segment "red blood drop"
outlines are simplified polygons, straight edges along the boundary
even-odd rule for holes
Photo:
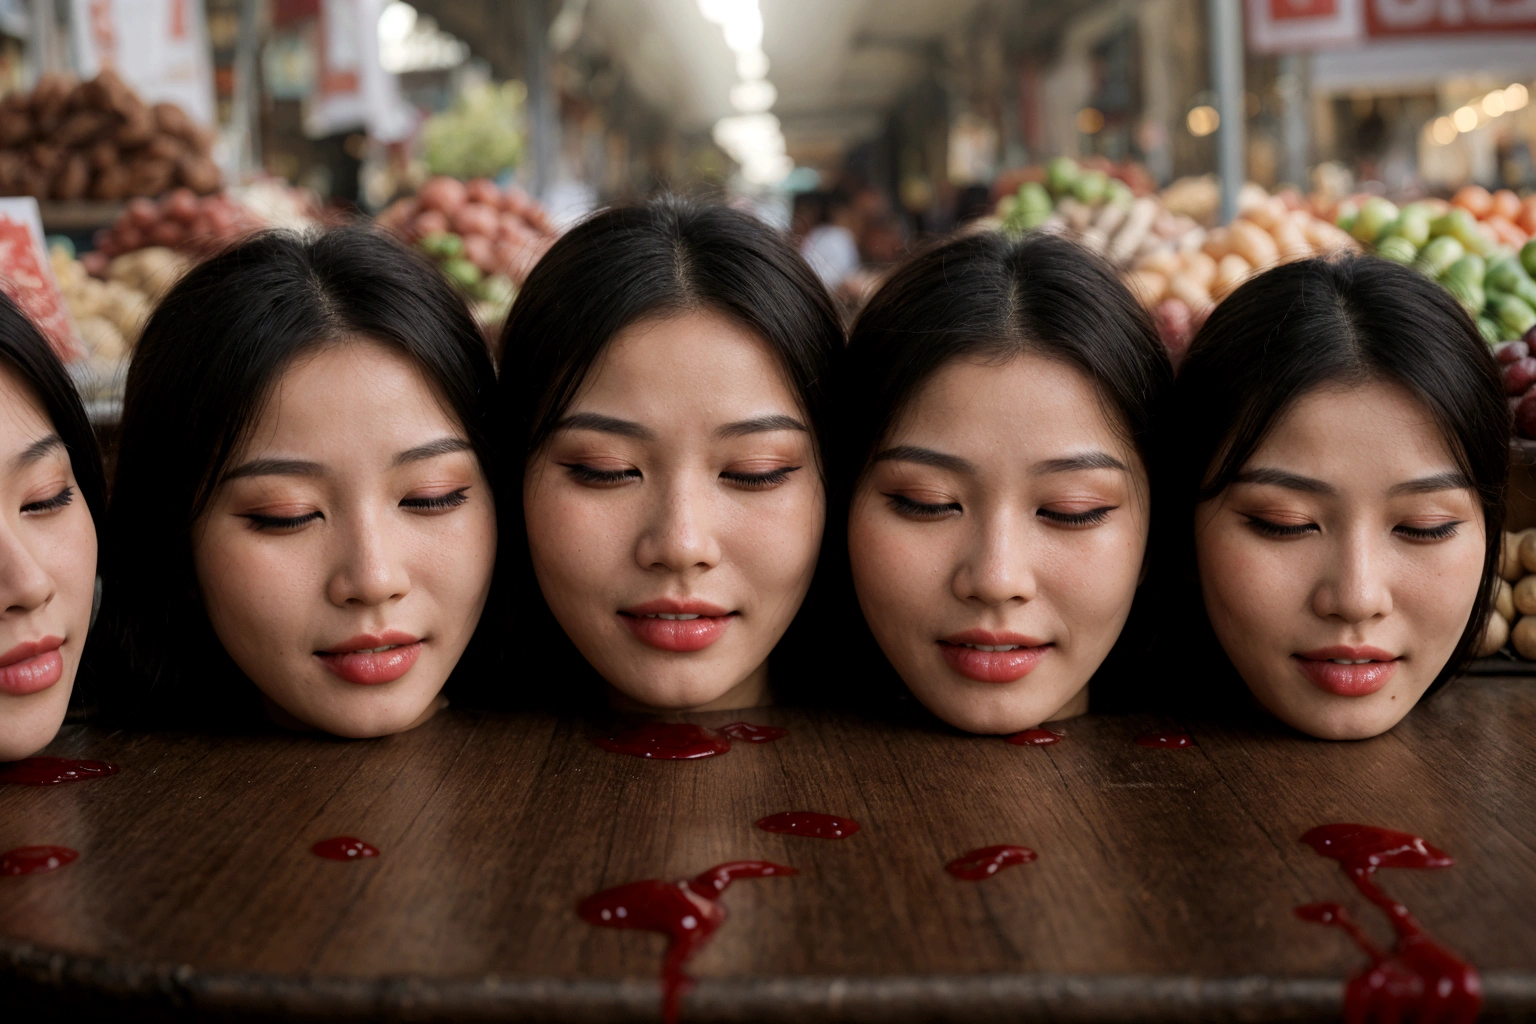
[[[1378,1020],[1437,1021],[1472,1024],[1482,1007],[1481,982],[1478,971],[1429,937],[1404,905],[1392,899],[1374,882],[1373,873],[1381,867],[1424,869],[1451,867],[1455,860],[1421,838],[1408,833],[1356,824],[1329,824],[1312,829],[1301,838],[1318,853],[1338,861],[1360,892],[1386,913],[1399,939],[1390,953],[1377,946],[1337,903],[1314,904],[1296,908],[1298,918],[1342,928],[1372,960],[1371,967],[1350,979],[1345,993],[1344,1020],[1352,1024]]]
[[[772,742],[782,738],[789,733],[785,728],[741,722],[735,722],[722,727],[719,731],[732,740],[750,743],[759,743]]]
[[[104,777],[116,774],[119,770],[117,766],[103,761],[72,759],[53,757],[32,757],[0,766],[0,783],[35,785],[49,785]]]
[[[637,757],[656,759],[695,759],[722,754],[730,750],[730,740],[713,734],[694,724],[674,723],[648,723],[611,736],[594,738],[594,742],[605,750]]]
[[[1176,731],[1149,733],[1138,737],[1135,742],[1142,747],[1177,749],[1194,745],[1194,740],[1188,733]]]
[[[726,911],[716,900],[736,878],[754,878],[797,874],[793,868],[762,861],[741,861],[718,865],[689,880],[672,883],[656,880],[637,881],[599,892],[583,900],[576,909],[581,919],[596,926],[653,931],[668,935],[669,945],[660,971],[663,988],[663,1021],[676,1024],[680,999],[692,981],[682,972],[685,963],[725,921]]]
[[[1034,851],[1023,846],[1007,845],[995,845],[971,851],[947,864],[944,868],[952,875],[966,881],[979,881],[990,877],[1005,867],[1033,862],[1038,858]]]
[[[860,830],[860,824],[848,818],[807,811],[778,813],[756,821],[757,828],[770,832],[827,839],[841,839],[852,835]]]
[[[63,846],[41,845],[16,848],[0,855],[0,876],[19,876],[46,873],[78,860],[79,853]]]
[[[347,836],[338,836],[323,840],[314,844],[310,849],[315,855],[332,860],[347,861],[379,856],[379,849],[358,838]]]
[[[1007,742],[1013,745],[1047,746],[1058,743],[1066,734],[1041,728],[1033,728],[1007,737]]]

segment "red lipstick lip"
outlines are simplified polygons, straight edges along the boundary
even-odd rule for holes
[[[953,671],[966,678],[980,682],[1002,684],[1015,682],[1027,675],[1039,664],[1052,647],[1047,642],[1013,632],[971,629],[954,634],[938,641],[945,661]],[[1014,648],[1006,651],[981,651],[969,645],[978,645]]]
[[[994,631],[976,628],[963,631],[941,639],[940,643],[959,645],[979,644],[989,646],[1005,646],[1040,647],[1047,645],[1045,641],[1010,631]]]
[[[1397,660],[1398,656],[1378,648],[1367,646],[1337,645],[1308,651],[1298,652],[1296,656],[1305,659],[1323,661],[1334,659],[1361,660],[1388,662]]]
[[[684,599],[660,598],[626,608],[620,609],[620,614],[635,616],[666,614],[688,614],[712,617],[723,617],[733,613],[713,603],[697,599]]]
[[[618,617],[636,639],[656,649],[676,653],[691,653],[711,646],[725,634],[736,614],[709,602],[696,599],[661,598],[619,610]],[[698,617],[689,620],[661,619],[659,615],[692,615]]]
[[[346,682],[362,685],[376,685],[392,682],[404,676],[415,664],[422,650],[423,641],[412,635],[396,630],[389,630],[377,635],[363,633],[315,654],[329,671]],[[392,648],[384,651],[373,650],[381,647]]]
[[[1373,694],[1383,688],[1395,673],[1400,658],[1378,648],[1362,646],[1335,645],[1292,655],[1301,672],[1312,683],[1326,692],[1345,697],[1361,697]],[[1340,664],[1332,659],[1359,661],[1365,660],[1365,664]]]
[[[25,696],[48,689],[63,677],[63,660],[59,650],[65,641],[61,637],[48,636],[36,641],[22,642],[0,656],[0,692],[13,696]]]

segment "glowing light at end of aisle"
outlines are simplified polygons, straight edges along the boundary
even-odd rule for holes
[[[1526,86],[1520,83],[1513,83],[1504,90],[1505,111],[1513,111],[1521,109],[1527,105],[1529,98],[1529,94]]]
[[[1186,119],[1187,127],[1191,134],[1198,137],[1206,136],[1215,132],[1220,126],[1220,116],[1217,110],[1209,105],[1202,105],[1192,108],[1188,113]]]
[[[1076,125],[1079,133],[1092,135],[1103,129],[1105,122],[1103,114],[1094,107],[1084,107],[1076,114]]]
[[[1443,116],[1436,119],[1431,125],[1430,132],[1432,140],[1441,145],[1446,145],[1453,141],[1459,133],[1455,125],[1449,117]]]
[[[777,100],[777,92],[772,83],[762,79],[737,82],[730,90],[730,99],[733,107],[743,113],[757,113],[769,111]]]
[[[1454,126],[1461,132],[1469,132],[1475,129],[1478,123],[1478,117],[1476,111],[1469,106],[1463,106],[1455,111],[1451,116]]]
[[[777,100],[777,89],[766,79],[770,63],[762,48],[764,28],[758,0],[696,0],[699,11],[705,19],[721,28],[726,45],[734,55],[739,81],[731,87],[729,97],[732,107],[741,113],[718,120],[713,131],[715,142],[741,166],[742,177],[752,185],[766,186],[778,184],[793,170],[793,162],[786,154],[786,144],[778,120],[768,113]]]
[[[765,78],[769,70],[769,61],[765,53],[760,49],[741,51],[736,54],[737,75],[744,80],[751,80]]]
[[[1491,118],[1501,116],[1506,110],[1506,104],[1503,90],[1496,90],[1487,94],[1483,99],[1481,105],[1485,114]]]
[[[782,181],[793,168],[793,163],[785,152],[785,143],[778,119],[769,113],[756,113],[723,118],[716,122],[713,131],[714,141],[741,165],[743,178],[754,185],[771,185]]]

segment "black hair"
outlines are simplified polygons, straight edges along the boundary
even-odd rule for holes
[[[183,718],[198,722],[228,722],[254,712],[258,694],[217,641],[198,593],[192,553],[192,530],[217,490],[225,465],[243,444],[276,383],[297,356],[327,344],[358,337],[402,352],[416,364],[465,432],[488,480],[494,481],[490,423],[495,382],[489,351],[463,299],[437,270],[410,250],[367,228],[346,227],[306,236],[277,231],[261,234],[218,254],[191,270],[164,298],[143,329],[128,377],[113,492],[106,521],[102,621],[125,677],[110,697],[115,710],[128,717]]]
[[[1022,353],[1036,353],[1071,365],[1092,382],[1108,418],[1151,471],[1153,431],[1161,399],[1172,381],[1171,365],[1150,318],[1106,262],[1073,242],[1044,233],[1017,240],[989,231],[953,240],[918,254],[899,269],[874,296],[855,322],[839,374],[840,444],[833,471],[833,534],[846,543],[847,517],[854,492],[883,441],[908,406],[941,368],[966,356],[1002,362]],[[873,639],[856,608],[845,546],[835,553],[839,594],[827,593],[827,620],[866,642],[844,646],[863,664],[880,664]],[[863,699],[891,689],[887,678],[854,697]]]
[[[1222,700],[1241,692],[1208,624],[1195,570],[1194,508],[1226,490],[1280,419],[1304,396],[1326,385],[1354,386],[1379,379],[1401,385],[1429,411],[1459,469],[1472,483],[1482,507],[1487,542],[1479,594],[1458,645],[1426,695],[1441,689],[1471,655],[1492,604],[1502,531],[1511,418],[1496,362],[1471,319],[1444,288],[1404,266],[1370,256],[1332,259],[1310,259],[1277,267],[1244,283],[1217,307],[1197,334],[1181,367],[1158,443],[1159,474],[1166,492],[1157,514],[1167,564],[1157,567],[1168,620],[1159,643],[1181,636],[1180,648],[1201,647],[1212,662],[1214,672],[1184,672],[1180,697]]]
[[[767,343],[808,418],[822,463],[828,446],[829,365],[844,341],[837,310],[816,275],[782,235],[753,216],[716,202],[664,197],[645,204],[613,208],[595,214],[562,237],[536,265],[514,303],[502,332],[500,382],[504,458],[499,509],[506,616],[529,641],[511,644],[530,677],[546,683],[552,671],[587,674],[570,692],[550,695],[556,703],[580,702],[601,692],[593,673],[553,618],[535,580],[528,548],[522,494],[525,465],[549,440],[593,366],[615,336],[629,326],[650,319],[706,310],[729,318]]]

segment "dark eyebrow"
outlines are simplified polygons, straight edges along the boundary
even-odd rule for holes
[[[793,417],[781,414],[773,414],[723,425],[715,430],[715,437],[722,439],[735,438],[757,433],[779,431],[793,431],[808,432],[804,424]]]
[[[66,451],[66,447],[62,439],[56,432],[43,437],[31,444],[13,459],[13,464],[17,469],[29,466],[39,461],[55,449]]]
[[[655,440],[655,434],[641,424],[595,413],[577,413],[565,417],[556,424],[555,430],[588,430],[645,440]]]
[[[973,463],[958,456],[918,446],[899,445],[877,453],[871,462],[894,461],[912,462],[960,473],[972,473],[976,468]]]
[[[1128,468],[1122,461],[1104,451],[1094,451],[1064,458],[1047,460],[1035,466],[1030,472],[1032,476],[1038,476],[1056,473],[1095,469],[1111,469],[1129,473]]]
[[[245,463],[227,472],[223,477],[223,482],[249,477],[274,475],[283,476],[319,476],[324,474],[324,467],[317,463],[299,460],[281,459],[257,459]]]
[[[1266,484],[1309,493],[1330,495],[1337,494],[1336,489],[1322,481],[1277,469],[1260,468],[1241,472],[1234,478],[1233,483],[1243,483]]]
[[[1404,482],[1393,486],[1388,492],[1389,496],[1423,494],[1446,490],[1471,489],[1473,485],[1466,475],[1458,471],[1449,471],[1443,473]]]
[[[398,466],[417,461],[433,458],[440,455],[470,450],[472,446],[468,440],[460,437],[444,437],[401,452],[394,458],[393,465]]]

